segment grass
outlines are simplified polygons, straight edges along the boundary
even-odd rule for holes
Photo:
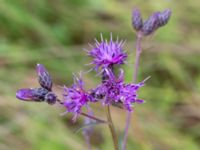
[[[157,149],[176,150],[182,149],[189,150],[195,150],[199,149],[199,115],[198,110],[199,106],[200,72],[198,37],[199,25],[198,17],[199,11],[196,2],[186,3],[181,3],[177,1],[147,1],[149,2],[127,0],[126,2],[114,1],[98,1],[86,0],[52,1],[43,0],[25,1],[3,0],[0,4],[0,93],[0,149],[5,150],[29,149],[36,150],[73,149],[77,150],[86,148],[81,132],[75,134],[74,130],[81,125],[81,119],[75,124],[71,125],[69,116],[61,117],[59,114],[65,110],[56,107],[50,107],[44,103],[27,103],[19,101],[15,98],[15,93],[17,89],[25,87],[34,87],[38,85],[35,70],[35,66],[38,62],[44,64],[52,75],[55,84],[54,89],[60,93],[62,90],[56,85],[70,85],[72,82],[72,73],[76,73],[82,70],[88,70],[89,67],[83,65],[88,63],[89,59],[85,57],[84,53],[81,49],[89,47],[86,44],[93,41],[94,36],[98,38],[101,31],[107,38],[112,31],[115,36],[128,39],[125,47],[130,55],[128,66],[124,66],[127,82],[132,80],[133,61],[134,56],[133,49],[135,36],[131,29],[130,20],[132,6],[140,6],[146,18],[151,11],[161,10],[167,7],[172,8],[173,14],[168,26],[158,31],[154,37],[150,37],[143,41],[143,45],[144,52],[141,59],[141,65],[138,82],[151,75],[151,77],[140,91],[140,97],[146,100],[145,104],[136,106],[133,117],[128,146],[129,150],[153,150]],[[94,136],[93,147],[99,147],[104,150],[109,150],[113,147],[111,137],[108,131],[108,128],[103,125],[98,125]],[[125,112],[116,108],[112,108],[112,114],[119,133],[120,135],[124,126]],[[90,87],[95,86],[98,82],[97,77],[93,77],[94,72],[91,72],[83,77]],[[98,115],[104,117],[104,110],[98,105],[92,105]]]

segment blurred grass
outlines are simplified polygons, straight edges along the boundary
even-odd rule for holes
[[[134,58],[134,34],[132,31],[130,21],[132,7],[139,7],[143,13],[145,18],[154,11],[171,8],[173,12],[172,18],[167,26],[159,30],[155,35],[144,40],[144,52],[141,59],[141,64],[138,82],[151,75],[151,77],[146,84],[140,91],[140,96],[147,101],[144,105],[136,106],[130,131],[130,136],[128,146],[128,150],[178,150],[182,149],[187,150],[198,150],[200,147],[200,124],[199,100],[200,80],[199,45],[200,21],[198,18],[200,13],[199,8],[198,1],[185,2],[166,0],[133,1],[131,0],[112,0],[108,1],[104,0],[56,0],[21,0],[17,1],[13,0],[0,0],[0,7],[0,104],[0,150],[12,150],[23,149],[42,150],[46,149],[51,150],[65,150],[69,149],[80,150],[86,149],[82,134],[81,133],[75,134],[74,131],[81,125],[81,121],[74,125],[70,125],[70,117],[62,117],[58,115],[65,110],[59,110],[59,107],[49,107],[47,104],[23,103],[15,99],[15,91],[20,88],[37,86],[35,67],[36,62],[44,64],[52,75],[55,83],[54,89],[60,93],[61,89],[56,85],[70,85],[72,82],[72,73],[76,73],[82,70],[89,70],[89,67],[83,65],[88,63],[89,59],[85,57],[84,53],[82,49],[87,47],[88,42],[92,43],[94,38],[99,38],[99,34],[103,33],[107,38],[112,31],[115,38],[118,34],[118,37],[127,39],[127,44],[125,47],[130,55],[128,65],[124,67],[126,74],[126,80],[131,82]],[[103,124],[96,127],[97,132],[94,136],[93,146],[104,150],[108,150],[112,149],[112,141],[107,128]],[[124,126],[125,112],[116,108],[112,108],[114,120],[120,134]],[[94,72],[85,75],[85,80],[91,87],[98,83],[97,77],[93,77]],[[99,108],[99,104],[93,106],[98,116],[103,116],[103,110]]]

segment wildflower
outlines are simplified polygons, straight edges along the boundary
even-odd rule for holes
[[[92,49],[91,51],[88,51],[88,55],[92,57],[93,59],[91,63],[95,65],[94,69],[97,70],[98,70],[99,67],[102,67],[103,71],[106,68],[112,67],[113,65],[118,64],[124,64],[127,57],[127,55],[124,51],[122,47],[124,43],[124,41],[113,41],[112,38],[112,34],[109,43],[107,40],[103,40],[103,38],[101,35],[101,42],[96,41],[95,45]]]
[[[137,92],[141,86],[142,87],[144,85],[144,81],[140,83],[136,84],[128,84],[124,83],[124,74],[123,70],[121,70],[119,75],[117,78],[115,75],[111,70],[106,70],[108,77],[103,83],[98,86],[93,91],[93,93],[96,93],[92,95],[95,95],[95,99],[101,100],[102,99],[103,104],[106,105],[114,104],[115,105],[122,104],[124,108],[128,110],[128,111],[132,111],[133,102],[134,103],[143,103],[144,101],[137,98]]]
[[[67,108],[67,112],[70,112],[74,114],[74,116],[73,120],[76,120],[77,117],[81,112],[82,107],[87,105],[87,103],[91,98],[90,94],[86,91],[84,89],[84,83],[81,78],[81,77],[79,78],[74,75],[74,83],[72,87],[68,88],[69,87],[64,87],[64,92],[63,97],[64,95],[64,101],[63,105]]]
[[[16,94],[16,97],[21,100],[27,101],[31,101],[40,102],[45,101],[49,104],[55,104],[57,99],[57,97],[52,91],[52,81],[50,76],[48,72],[43,65],[39,64],[37,64],[36,71],[37,69],[38,78],[39,76],[38,80],[41,87],[37,88],[26,88],[18,90]]]

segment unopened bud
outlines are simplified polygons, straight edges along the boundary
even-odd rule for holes
[[[142,29],[143,25],[143,23],[140,11],[138,10],[140,9],[134,9],[132,13],[132,25],[135,30],[138,31],[141,29]]]
[[[37,71],[39,79],[38,79],[41,86],[46,89],[50,91],[51,91],[52,85],[52,80],[48,72],[45,67],[41,64],[37,64]]]
[[[159,25],[159,26],[163,26],[167,24],[170,18],[171,14],[171,10],[169,9],[167,9],[165,10],[158,15]]]
[[[155,31],[159,26],[158,18],[159,12],[156,12],[153,14],[144,22],[142,30],[143,35],[147,36],[148,35],[149,35]]]

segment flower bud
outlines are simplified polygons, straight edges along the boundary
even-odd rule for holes
[[[143,23],[141,15],[139,9],[134,9],[132,13],[132,25],[135,30],[138,31],[143,27]]]
[[[169,9],[164,10],[163,12],[159,13],[158,18],[159,22],[158,20],[159,24],[160,27],[166,25],[168,22],[170,18],[171,14],[171,10]]]
[[[155,31],[159,26],[158,16],[160,13],[161,12],[156,12],[153,14],[144,22],[142,30],[143,35],[147,36],[148,35],[149,35]]]
[[[41,88],[36,88],[32,89],[29,88],[25,89],[21,89],[17,91],[16,96],[18,99],[26,101],[33,101],[37,102],[44,101],[45,97],[45,96],[49,91],[47,89]]]
[[[37,71],[39,79],[38,79],[41,86],[42,87],[50,91],[51,91],[52,85],[52,81],[50,76],[48,72],[44,66],[40,64],[37,64]]]

